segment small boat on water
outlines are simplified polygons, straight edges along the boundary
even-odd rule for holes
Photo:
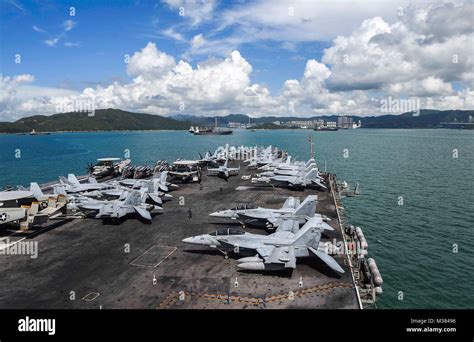
[[[34,129],[28,134],[31,135],[48,135],[51,133],[49,132],[38,132]]]

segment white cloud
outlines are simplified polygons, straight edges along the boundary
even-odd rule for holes
[[[173,57],[157,50],[156,45],[150,42],[147,46],[140,51],[135,53],[130,59],[126,69],[131,76],[140,76],[146,79],[156,79],[171,71],[176,64],[176,63]]]
[[[77,23],[72,20],[68,19],[63,22],[63,27],[65,31],[69,31],[73,29]]]
[[[52,35],[45,30],[35,25],[31,26],[33,30],[42,34],[49,38],[42,41],[49,47],[53,47],[57,46],[58,42],[66,37],[67,32],[71,30],[78,24],[74,21],[69,19],[63,22],[61,26],[62,26],[63,30],[60,34]],[[63,46],[70,47],[78,47],[79,43],[66,42]]]
[[[175,31],[174,28],[170,28],[166,29],[159,32],[166,37],[168,37],[174,39],[178,41],[183,41],[187,40],[183,37],[183,35]]]
[[[191,43],[190,41],[191,48],[199,48],[205,44],[205,40],[202,34],[198,34],[192,38]]]
[[[217,2],[214,0],[197,1],[177,0],[164,0],[164,3],[170,8],[178,12],[178,14],[182,13],[182,18],[189,20],[192,26],[196,26],[200,25],[203,21],[207,21],[212,19],[214,10],[217,6]]]
[[[58,44],[59,38],[52,38],[54,39],[49,39],[44,41],[44,42],[47,46],[52,47],[56,46],[57,42]]]
[[[33,30],[34,30],[38,32],[46,32],[46,31],[35,25],[32,26]]]
[[[224,11],[221,16],[220,29],[232,27],[238,23],[237,35],[248,33],[256,40],[265,39],[294,42],[322,40],[332,39],[339,35],[348,34],[358,26],[362,21],[368,17],[380,16],[391,21],[396,19],[398,8],[408,5],[409,1],[399,0],[386,0],[370,1],[364,0],[354,1],[320,0],[316,3],[312,1],[304,1],[290,2],[283,0],[259,0],[232,7]]]
[[[391,25],[379,17],[367,19],[350,36],[340,36],[335,39],[332,46],[324,51],[323,62],[331,66],[332,75],[328,82],[329,87],[334,90],[383,90],[397,93],[404,92],[409,96],[448,95],[453,91],[450,82],[472,83],[474,65],[472,55],[473,34],[472,25],[469,31],[467,24],[473,12],[473,3],[467,3],[459,7],[449,4],[423,9],[410,8],[404,11],[404,15],[401,20]],[[440,16],[450,18],[454,16],[458,19],[451,21],[439,21]]]
[[[325,50],[322,60],[309,59],[299,78],[285,81],[279,94],[271,94],[265,85],[251,82],[252,66],[237,50],[228,50],[232,47],[255,37],[235,36],[213,40],[198,33],[190,40],[188,55],[194,54],[225,55],[224,60],[211,57],[194,67],[184,60],[177,61],[174,57],[160,50],[151,42],[133,54],[127,66],[127,72],[134,79],[126,84],[116,82],[105,87],[87,88],[81,93],[69,93],[62,89],[51,89],[32,86],[34,79],[30,74],[3,78],[0,107],[2,115],[11,118],[39,113],[54,113],[57,104],[64,100],[93,98],[97,108],[115,107],[123,109],[164,115],[178,113],[181,105],[185,106],[184,112],[205,115],[222,115],[230,113],[245,113],[253,115],[290,115],[302,116],[333,113],[337,114],[380,115],[380,100],[389,96],[400,98],[419,96],[422,108],[447,109],[474,109],[473,93],[470,89],[473,79],[473,59],[471,55],[473,32],[468,26],[468,17],[473,11],[472,4],[465,3],[462,8],[451,5],[437,5],[420,9],[412,7],[405,9],[403,17],[392,25],[383,17],[377,16],[364,20],[350,33],[336,37],[329,48]],[[270,29],[275,21],[284,23],[287,18],[275,18],[274,8],[270,6],[261,26]],[[249,21],[253,14],[248,11],[235,18]],[[439,19],[455,17],[460,20],[454,21]],[[281,9],[282,4],[277,2],[276,7]],[[293,105],[296,112],[289,111]],[[307,15],[312,13],[309,8]]]
[[[64,46],[69,47],[80,47],[81,44],[78,42],[66,42],[65,41]]]

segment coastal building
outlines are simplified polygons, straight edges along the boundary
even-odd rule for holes
[[[345,116],[339,116],[338,119],[338,128],[342,129],[346,129],[353,128],[353,118],[349,116]]]
[[[250,123],[231,122],[230,122],[227,125],[227,127],[232,128],[240,129],[244,129],[249,127],[251,126]]]

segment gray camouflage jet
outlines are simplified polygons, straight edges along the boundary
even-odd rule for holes
[[[307,217],[313,217],[315,214],[317,202],[317,195],[308,195],[302,203],[295,207],[284,207],[280,209],[257,208],[253,209],[239,210],[236,213],[240,221],[247,225],[269,228],[273,228],[277,227],[282,223],[282,219],[289,218],[296,220],[301,224],[305,223]]]
[[[108,201],[86,200],[76,205],[82,211],[88,210],[89,211],[98,211],[94,218],[107,219],[119,219],[127,215],[136,213],[143,218],[150,221],[152,220],[150,210],[156,209],[160,209],[162,208],[152,205],[146,204],[145,199],[146,193],[135,190],[131,190],[123,199]]]
[[[236,228],[222,228],[211,234],[207,234],[190,237],[182,240],[184,243],[207,246],[218,249],[227,257],[228,252],[233,252],[240,255],[255,255],[238,259],[238,267],[245,270],[274,271],[296,268],[296,259],[300,257],[308,257],[314,255],[318,257],[333,270],[340,273],[344,273],[343,269],[331,256],[326,253],[326,248],[320,244],[321,237],[321,233],[324,229],[332,231],[331,227],[321,225],[322,221],[321,217],[314,217],[309,219],[301,229],[296,234],[285,231],[278,231],[273,234],[269,235],[252,234]]]

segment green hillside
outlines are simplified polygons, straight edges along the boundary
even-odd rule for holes
[[[6,122],[0,122],[0,133],[12,133],[29,132],[34,129],[39,132],[68,131],[99,131],[122,130],[184,130],[189,128],[190,123],[185,121],[180,121],[156,115],[135,113],[125,111],[117,109],[103,109],[95,111],[95,116],[90,116],[86,113],[74,112],[57,114],[49,116],[37,115],[20,119],[12,123]]]

